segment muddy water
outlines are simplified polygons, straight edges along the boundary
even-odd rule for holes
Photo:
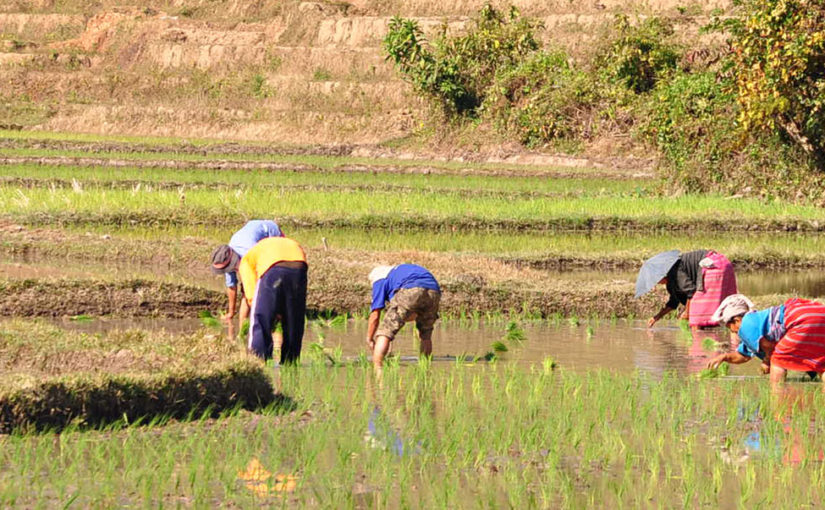
[[[598,368],[627,372],[639,370],[658,375],[670,370],[684,375],[701,372],[710,357],[729,348],[729,335],[720,328],[700,331],[684,331],[673,322],[666,321],[651,330],[646,329],[642,321],[604,321],[574,326],[567,324],[524,324],[525,341],[518,343],[504,340],[504,325],[461,325],[456,322],[440,323],[434,334],[434,358],[439,364],[454,362],[454,358],[462,355],[481,356],[491,351],[493,342],[503,341],[509,350],[499,356],[500,362],[530,365],[551,357],[562,367],[579,371]],[[364,338],[366,334],[366,320],[352,320],[342,326],[326,326],[319,322],[309,322],[304,338],[304,353],[309,352],[310,344],[320,341],[330,353],[339,348],[344,358],[354,358],[364,352]],[[104,333],[111,330],[136,328],[184,334],[193,332],[203,327],[199,320],[116,320],[97,319],[90,321],[57,321],[62,327],[92,333]],[[393,353],[400,356],[403,363],[412,363],[416,360],[417,348],[412,326],[407,325],[393,343]],[[731,375],[758,375],[758,363],[752,362],[732,368]],[[227,330],[209,329],[214,333],[227,337]],[[236,337],[234,341],[244,342]]]
[[[672,371],[684,374],[697,373],[703,369],[710,357],[729,348],[729,334],[719,328],[699,331],[684,331],[675,324],[666,322],[649,331],[641,321],[602,322],[574,326],[567,324],[556,325],[540,324],[523,326],[526,338],[523,342],[509,342],[504,339],[504,325],[479,325],[475,327],[460,326],[454,323],[446,323],[437,328],[434,335],[434,357],[443,359],[464,354],[480,356],[492,350],[492,342],[501,341],[507,345],[508,351],[499,355],[501,361],[528,364],[539,362],[549,356],[565,368],[577,370],[604,368],[620,371],[640,370],[655,374]],[[344,355],[357,354],[362,349],[366,330],[364,321],[352,322],[345,328],[322,328],[325,346],[341,346]],[[403,357],[417,355],[413,329],[408,325],[394,342],[392,351]],[[731,373],[745,375],[758,373],[757,363],[736,367]],[[305,342],[317,341],[317,329],[311,328],[305,338]]]

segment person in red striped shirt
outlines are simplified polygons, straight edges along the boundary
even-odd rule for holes
[[[738,335],[740,342],[737,350],[714,357],[707,365],[713,369],[723,362],[737,364],[746,362],[755,357],[762,359],[764,370],[769,371],[771,383],[784,382],[788,371],[807,372],[812,377],[825,372],[825,305],[811,300],[793,298],[780,305],[757,311],[751,301],[741,294],[735,294],[724,299],[714,314],[713,319],[726,325],[731,332]]]

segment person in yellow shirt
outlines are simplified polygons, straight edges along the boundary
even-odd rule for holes
[[[271,237],[260,240],[239,262],[238,271],[242,283],[244,296],[250,308],[249,351],[266,360],[271,359],[273,354],[273,344],[272,331],[276,321],[281,321],[283,332],[283,341],[281,349],[281,363],[293,363],[300,357],[305,320],[307,285],[307,267],[306,256],[300,245],[294,240],[283,237]]]

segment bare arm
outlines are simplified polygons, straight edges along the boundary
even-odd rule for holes
[[[710,368],[717,368],[722,362],[726,362],[732,364],[740,364],[745,363],[751,360],[751,358],[740,353],[736,351],[732,351],[727,353],[721,354],[713,358],[708,362],[707,367]]]
[[[691,299],[688,299],[686,302],[685,308],[683,312],[680,317],[680,318],[684,320],[688,320],[689,318],[690,311]]]
[[[228,308],[227,312],[223,315],[223,319],[227,321],[231,320],[236,315],[237,297],[237,286],[233,287],[227,287],[226,290],[228,301]]]
[[[381,309],[378,309],[371,312],[368,318],[368,329],[367,333],[366,342],[371,351],[374,347],[374,337],[377,330],[380,321]]]
[[[244,320],[248,319],[250,311],[250,307],[245,299],[241,299],[240,311],[239,318],[240,323],[242,324]]]
[[[648,320],[647,326],[652,327],[656,322],[669,313],[674,310],[666,305],[660,310],[660,311]]]

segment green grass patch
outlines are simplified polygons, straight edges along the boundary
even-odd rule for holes
[[[555,229],[588,230],[654,229],[659,228],[721,230],[819,230],[825,227],[825,210],[815,207],[747,199],[732,201],[716,196],[649,197],[643,199],[628,197],[573,197],[514,200],[507,198],[480,197],[469,200],[462,196],[446,193],[411,192],[394,196],[392,200],[377,200],[372,192],[347,192],[285,191],[276,195],[269,191],[252,189],[227,192],[204,190],[183,191],[22,189],[14,186],[0,186],[0,209],[16,220],[51,224],[198,225],[239,225],[249,218],[276,216],[286,226],[354,227],[367,229],[438,230],[458,229],[467,230],[551,230]]]
[[[277,192],[284,188],[295,187],[316,188],[320,191],[333,191],[340,187],[342,192],[357,191],[359,187],[376,193],[399,194],[411,191],[441,193],[460,191],[470,194],[510,193],[528,195],[553,194],[600,195],[618,194],[649,195],[648,182],[643,180],[618,180],[571,178],[506,177],[477,176],[328,172],[273,172],[256,170],[244,171],[210,170],[183,170],[151,168],[63,166],[25,164],[3,166],[0,177],[8,181],[16,179],[29,183],[33,187],[47,188],[52,185],[88,189],[126,187],[132,189],[147,186],[162,189],[173,187],[214,187],[231,190],[262,189]]]
[[[511,232],[423,231],[418,232],[374,231],[347,228],[323,229],[296,227],[286,233],[306,247],[322,247],[322,237],[330,249],[352,249],[373,252],[391,252],[402,251],[471,254],[498,257],[530,265],[554,267],[579,264],[636,268],[645,258],[662,251],[678,248],[684,250],[710,248],[720,251],[739,266],[806,267],[822,267],[825,263],[825,238],[816,234],[790,233],[713,233],[693,232],[688,240],[682,232],[633,233],[577,233],[555,232],[551,235],[538,235],[534,232],[515,233]],[[186,258],[185,252],[195,239],[204,243],[221,243],[230,238],[238,226],[141,226],[83,225],[66,227],[66,231],[82,236],[89,232],[111,235],[120,242],[90,244],[86,241],[64,241],[61,248],[96,258],[95,250],[105,248],[113,256],[134,253],[135,259],[148,258],[164,246],[174,258]],[[53,244],[33,238],[23,243],[6,237],[0,245],[7,253],[37,252],[46,254],[61,253]]]

